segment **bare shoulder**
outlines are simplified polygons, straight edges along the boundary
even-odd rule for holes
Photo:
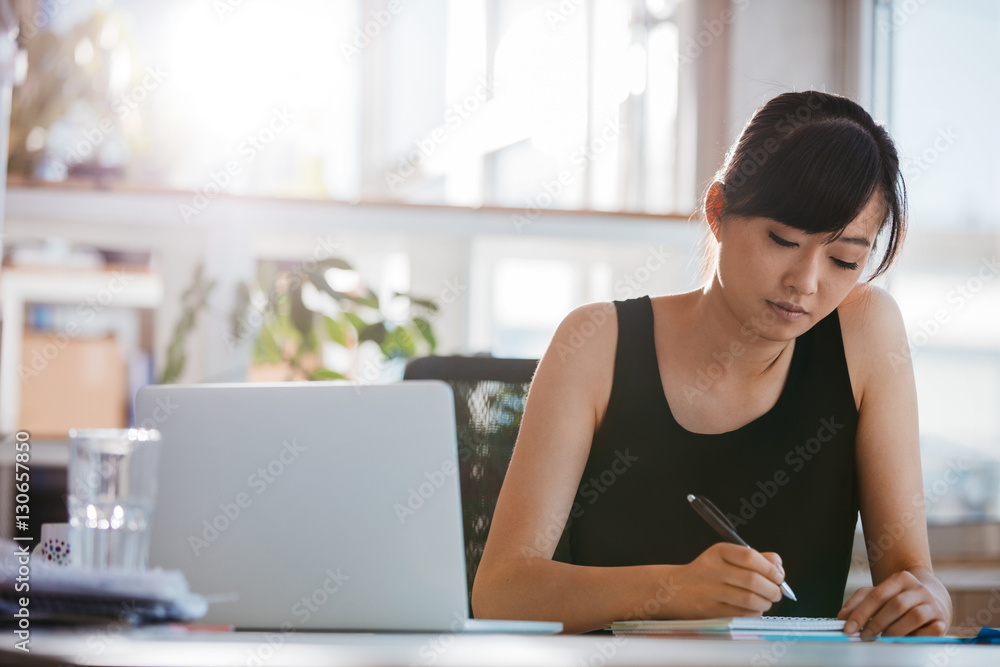
[[[595,411],[595,423],[600,423],[607,405],[612,383],[618,332],[617,312],[613,302],[596,302],[577,307],[564,317],[554,334],[548,349],[539,366],[535,381],[556,382],[564,386],[574,386],[577,391],[584,391]]]
[[[866,388],[875,380],[889,370],[896,371],[904,363],[911,369],[907,337],[901,312],[894,298],[885,289],[865,283],[858,283],[838,308],[846,357],[857,404],[860,408]]]

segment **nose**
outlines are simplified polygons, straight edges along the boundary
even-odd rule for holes
[[[820,253],[813,253],[807,256],[798,258],[786,271],[783,282],[786,289],[804,295],[813,295],[818,289]]]

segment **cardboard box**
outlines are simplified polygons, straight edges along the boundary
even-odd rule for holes
[[[121,428],[127,426],[127,367],[115,337],[89,338],[74,338],[58,332],[25,331],[22,344],[22,363],[19,368],[20,382],[20,415],[18,426],[35,437],[66,438],[69,428]]]

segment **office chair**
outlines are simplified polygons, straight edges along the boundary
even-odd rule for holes
[[[454,393],[459,462],[460,485],[466,552],[465,556],[471,609],[471,591],[488,534],[497,500],[510,460],[520,427],[521,417],[537,360],[455,356],[445,357],[429,356],[410,360],[404,372],[404,380],[429,379],[443,380],[450,385]],[[568,529],[567,525],[552,559],[563,562],[571,562]]]

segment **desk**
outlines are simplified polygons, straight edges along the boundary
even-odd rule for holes
[[[694,665],[705,667],[755,667],[772,665],[814,667],[922,667],[929,665],[953,667],[996,667],[1000,662],[1000,647],[962,644],[912,645],[836,642],[776,642],[620,637],[608,635],[540,636],[421,634],[346,634],[212,633],[177,635],[158,629],[133,631],[112,637],[85,631],[43,633],[40,629],[32,632],[31,654],[14,650],[10,637],[0,647],[0,665],[40,665],[79,664],[103,666],[224,666],[247,665],[297,667],[423,665],[438,667],[492,667],[520,665],[545,665],[575,667],[653,666]]]

